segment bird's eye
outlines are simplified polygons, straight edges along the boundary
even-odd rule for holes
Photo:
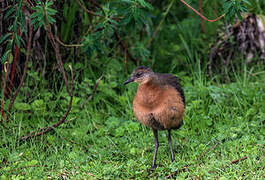
[[[143,73],[142,72],[138,72],[136,75],[137,78],[141,77]]]

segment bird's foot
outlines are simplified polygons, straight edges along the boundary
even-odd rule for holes
[[[150,169],[147,170],[149,176],[156,168],[158,166],[155,164],[153,164]]]
[[[173,162],[175,160],[174,156],[171,156],[171,161]]]
[[[150,170],[152,170],[156,169],[157,165],[155,164],[153,164]]]

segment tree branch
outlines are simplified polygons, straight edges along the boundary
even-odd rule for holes
[[[165,13],[165,14],[157,27],[154,32],[152,36],[148,42],[146,46],[148,49],[150,46],[152,41],[155,37],[158,32],[168,13],[173,4],[174,0],[172,0],[167,9]],[[191,9],[203,19],[210,22],[214,22],[219,20],[220,19],[226,15],[224,14],[217,18],[213,20],[211,20],[207,18],[203,15],[188,4],[183,0],[180,0],[181,2],[189,8]],[[201,11],[202,13],[202,8]],[[202,23],[203,25],[203,22]],[[204,25],[203,26],[204,28]]]
[[[66,119],[71,109],[72,105],[73,95],[74,79],[73,71],[71,66],[69,66],[71,73],[72,80],[71,83],[71,91],[69,95],[70,95],[70,98],[67,110],[64,115],[59,122],[51,126],[46,126],[48,127],[41,128],[38,130],[34,132],[29,133],[28,135],[24,136],[20,139],[20,142],[22,142],[34,137],[40,136],[45,134],[49,132],[54,130],[54,128],[56,128],[65,122]]]
[[[191,9],[203,19],[210,22],[214,22],[219,20],[220,19],[225,16],[225,14],[221,15],[221,16],[213,20],[211,20],[207,18],[203,15],[188,4],[183,0],[180,0],[182,3]]]
[[[60,40],[56,35],[55,37],[56,41],[60,43],[58,44],[60,44],[65,47],[81,47],[84,45],[82,44],[66,44]]]
[[[4,8],[0,9],[0,13],[2,13],[11,7],[10,5]]]
[[[79,0],[75,0],[81,8],[87,12],[88,13],[94,16],[103,17],[105,17],[101,15],[87,9]]]
[[[13,87],[13,82],[15,75],[17,62],[19,55],[20,52],[19,49],[18,45],[16,43],[15,47],[15,51],[14,58],[12,64],[12,68],[10,81],[8,90],[11,91]],[[20,25],[17,29],[17,32],[16,32],[19,38],[20,36],[21,38],[22,33],[21,35],[21,30]],[[22,12],[24,15],[25,9],[25,2],[23,2],[22,8]]]
[[[105,14],[104,10],[103,9],[96,1],[97,0],[90,0],[94,5],[95,6],[98,8]]]
[[[205,28],[203,18],[200,18],[201,22],[201,32],[204,33],[205,33]],[[199,3],[200,13],[203,14],[203,7],[202,0],[199,0]]]
[[[171,174],[166,176],[165,178],[167,178],[165,179],[171,178],[176,175],[182,172],[186,172],[188,170],[189,166],[190,165],[186,165],[182,168],[177,170]]]
[[[210,151],[216,148],[219,144],[219,142],[216,142],[215,144],[206,151],[200,155],[199,159],[203,159],[201,158],[203,157]]]
[[[51,30],[51,27],[49,23],[47,13],[43,3],[42,2],[42,6],[46,19],[47,25],[45,26],[46,28],[46,30],[48,34],[48,36],[55,50],[57,61],[58,59],[58,63],[61,71],[63,75],[63,77],[66,87],[66,89],[69,95],[72,93],[69,91],[69,87],[67,78],[64,68],[61,56],[59,49],[59,47],[55,40],[54,36]]]
[[[153,34],[152,35],[152,36],[148,42],[146,46],[148,49],[150,47],[151,43],[157,34],[160,28],[166,17],[169,12],[169,11],[171,8],[174,2],[174,0],[172,0],[170,4],[169,4],[165,13],[163,17],[158,25],[155,30]]]
[[[64,123],[71,109],[72,105],[73,96],[74,82],[74,78],[73,71],[71,66],[69,66],[71,73],[72,80],[71,83],[71,90],[69,90],[69,86],[66,74],[64,68],[60,53],[58,44],[57,43],[55,40],[54,36],[52,33],[50,25],[48,19],[47,13],[45,9],[44,5],[42,2],[42,7],[46,18],[46,22],[47,24],[45,27],[48,34],[48,36],[52,44],[56,54],[56,57],[62,73],[66,87],[67,93],[69,94],[70,98],[69,102],[68,107],[64,115],[57,123],[52,125],[53,126],[48,126],[40,129],[34,132],[27,134],[29,135],[23,136],[20,140],[20,142],[22,142],[34,137],[40,136],[52,131],[59,126]]]
[[[4,65],[5,72],[4,85],[3,93],[2,98],[2,104],[1,119],[1,123],[4,127],[3,122],[4,108],[5,100],[5,96],[6,84],[9,68],[9,62],[7,61]]]
[[[19,85],[15,93],[10,102],[8,109],[6,120],[7,122],[9,121],[9,117],[14,103],[19,92],[23,84],[26,77],[28,65],[29,60],[30,56],[32,40],[33,26],[34,25],[30,25],[29,40],[28,39],[27,49],[26,60],[25,62],[23,74]]]
[[[231,164],[236,164],[240,161],[246,160],[248,157],[246,155],[245,157],[235,160],[232,161]]]
[[[125,52],[126,50],[127,54],[132,61],[133,61],[136,66],[137,62],[137,58],[136,60],[128,50],[127,46],[123,43],[119,36],[117,32],[115,30],[115,36],[117,39],[119,43],[119,44],[124,50]]]
[[[88,97],[88,101],[89,101],[93,98],[95,94],[101,79],[103,78],[103,74],[98,78],[100,79],[97,79],[96,83],[93,90],[91,95]]]

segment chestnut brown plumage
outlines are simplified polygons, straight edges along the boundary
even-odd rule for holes
[[[183,122],[183,118],[185,110],[185,100],[184,93],[179,82],[177,77],[173,75],[169,74],[162,74],[153,72],[149,67],[141,66],[136,68],[128,80],[124,82],[124,86],[125,85],[131,82],[136,82],[139,84],[138,89],[133,101],[133,110],[136,117],[140,122],[148,127],[152,128],[155,138],[155,145],[153,161],[151,169],[156,168],[156,157],[159,144],[158,139],[158,130],[168,130],[168,141],[170,146],[171,156],[171,160],[174,161],[174,155],[172,147],[171,138],[171,129],[177,129],[182,126]]]

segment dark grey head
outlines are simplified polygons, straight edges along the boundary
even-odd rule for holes
[[[125,85],[131,82],[136,82],[140,84],[148,81],[150,77],[154,72],[149,68],[144,66],[140,66],[136,68],[128,80],[125,81],[123,85]]]

